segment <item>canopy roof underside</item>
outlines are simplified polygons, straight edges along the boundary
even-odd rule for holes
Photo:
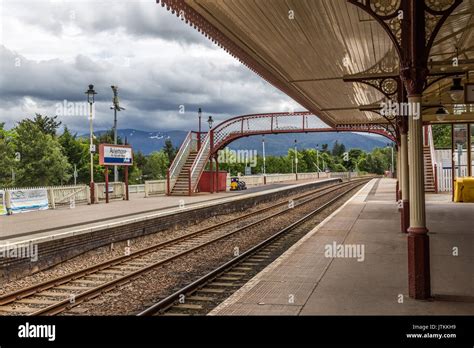
[[[344,0],[184,0],[186,5],[198,13],[230,42],[240,53],[232,52],[236,57],[331,126],[362,123],[386,123],[385,119],[373,112],[358,110],[363,105],[379,105],[385,96],[373,87],[360,83],[343,81],[343,76],[365,73],[383,61],[384,70],[398,74],[398,57],[393,44],[381,25],[360,9]],[[458,48],[459,59],[466,62],[459,69],[474,71],[474,0],[465,0],[446,21],[437,37],[430,56],[436,69],[449,68]],[[424,104],[439,103],[438,89],[449,89],[451,80],[447,79],[428,88],[424,96]],[[218,42],[226,48],[226,43]],[[171,0],[162,0],[167,4]]]

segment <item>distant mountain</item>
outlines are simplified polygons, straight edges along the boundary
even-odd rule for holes
[[[368,152],[377,147],[385,147],[390,141],[382,136],[376,135],[343,132],[341,133],[332,133],[285,134],[271,135],[265,135],[265,141],[266,153],[269,155],[276,155],[278,156],[287,154],[289,148],[294,146],[294,141],[296,138],[299,149],[308,148],[315,148],[318,144],[320,149],[323,144],[328,144],[331,150],[336,141],[345,145],[347,149],[358,148]],[[163,147],[166,139],[170,139],[174,146],[180,146],[188,133],[185,131],[153,131],[149,132],[131,129],[122,129],[118,131],[118,135],[123,139],[127,138],[128,143],[132,145],[135,151],[140,151],[145,154],[149,154],[154,151],[160,151]],[[257,150],[260,154],[262,147],[262,136],[252,136],[239,139],[230,144],[229,147],[233,149],[240,149]],[[94,133],[99,136],[107,131],[98,131]]]

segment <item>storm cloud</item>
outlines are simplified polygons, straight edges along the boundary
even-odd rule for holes
[[[301,108],[289,98],[264,81],[195,30],[152,0],[143,1],[35,0],[3,0],[0,57],[0,121],[11,127],[19,120],[37,113],[55,115],[58,106],[65,102],[82,103],[86,98],[84,92],[89,84],[94,84],[97,95],[95,127],[99,129],[110,128],[112,123],[111,100],[112,96],[111,85],[118,85],[121,105],[127,109],[120,114],[120,127],[153,130],[189,129],[196,120],[196,112],[199,107],[219,121],[232,116],[249,113],[279,111]],[[87,129],[87,117],[60,115],[60,120],[78,133]]]

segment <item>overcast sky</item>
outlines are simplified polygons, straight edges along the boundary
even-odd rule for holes
[[[0,121],[11,127],[19,120],[40,113],[47,115],[59,114],[61,121],[75,131],[84,133],[88,128],[87,116],[78,113],[86,97],[84,93],[90,83],[94,84],[97,94],[95,129],[112,128],[113,115],[110,109],[112,96],[111,85],[118,85],[121,105],[127,109],[119,114],[119,128],[133,128],[147,131],[197,128],[197,108],[202,107],[206,118],[211,114],[218,120],[247,113],[298,110],[303,109],[285,95],[264,81],[198,32],[152,0],[0,0],[1,31],[0,36]],[[184,106],[185,114],[180,113],[180,104]]]

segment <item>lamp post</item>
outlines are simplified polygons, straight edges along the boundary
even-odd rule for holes
[[[117,125],[117,112],[119,112],[123,110],[125,110],[125,108],[120,107],[119,103],[118,92],[118,86],[111,86],[114,95],[113,100],[113,106],[109,108],[113,110],[114,110],[114,127],[113,125],[114,133],[114,143],[116,146],[118,141],[117,130],[118,132]],[[118,167],[114,165],[114,182],[118,182],[119,178],[118,177]]]
[[[263,134],[262,136],[262,147],[263,163],[263,174],[265,177],[266,173],[266,160],[265,143],[265,139]]]
[[[387,143],[387,147],[390,147],[391,149],[391,169],[390,167],[391,178],[395,177],[394,176],[394,148],[392,143],[392,145],[388,144]]]
[[[212,153],[213,147],[213,139],[212,128],[214,120],[213,120],[212,116],[209,116],[207,121],[209,126],[209,139],[210,153]],[[212,194],[214,192],[213,167],[212,156],[211,155],[209,159],[210,179],[210,190]]]
[[[297,149],[297,139],[295,139],[295,148],[294,146],[295,152],[295,168],[296,180],[298,180],[298,158],[297,154],[298,156]]]
[[[91,83],[88,90],[84,93],[87,95],[87,99],[89,104],[89,108],[90,116],[89,114],[90,137],[90,193],[90,198],[91,204],[95,204],[94,182],[93,163],[95,150],[95,146],[93,143],[93,107],[95,100],[95,95],[97,94],[94,89],[94,87]]]
[[[212,126],[214,121],[212,117],[213,116],[209,116],[208,121],[207,121],[209,125],[209,130],[213,129],[212,128]]]
[[[202,114],[202,110],[200,107],[198,110],[198,124],[199,122],[198,129],[198,150],[200,150],[201,144],[201,130],[202,132],[201,126]]]

